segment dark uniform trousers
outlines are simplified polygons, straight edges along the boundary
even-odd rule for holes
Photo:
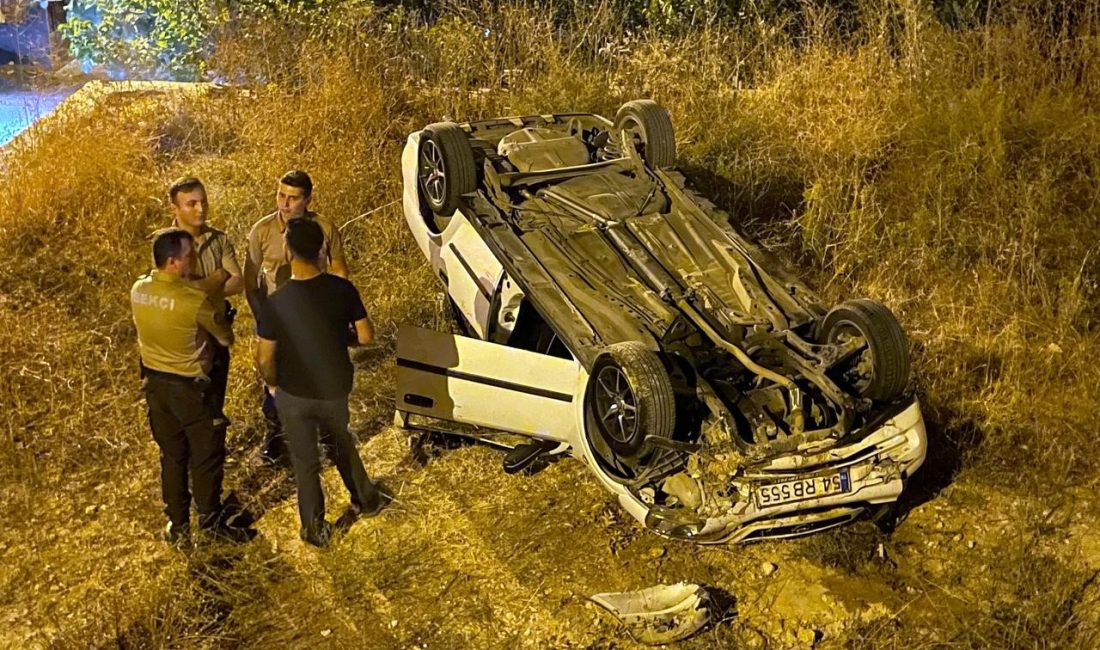
[[[282,458],[287,450],[287,445],[274,395],[270,392],[265,384],[261,384],[262,398],[261,409],[265,425],[265,435],[261,450],[262,455],[273,460]],[[266,308],[267,294],[267,288],[262,276],[259,290],[246,296],[253,314],[257,322],[257,331],[259,330],[260,320]]]
[[[190,475],[196,508],[200,517],[200,527],[209,527],[216,524],[221,511],[220,498],[224,471],[225,449],[225,429],[215,430],[205,400],[207,381],[146,370],[143,388],[147,403],[149,421],[153,436],[160,449],[162,495],[166,506],[164,511],[174,526],[189,523],[191,496],[187,482]]]
[[[364,510],[369,509],[371,503],[377,499],[376,488],[370,481],[355,446],[355,442],[347,427],[349,421],[347,397],[331,400],[296,397],[279,388],[274,396],[283,425],[285,441],[289,450],[297,486],[299,511],[302,527],[308,529],[319,525],[325,514],[325,499],[320,481],[321,461],[318,445],[318,430],[321,444],[332,451],[333,460],[350,495],[352,503]]]
[[[206,389],[205,400],[208,410],[215,423],[215,427],[226,428],[229,424],[224,412],[224,406],[230,366],[230,349],[222,345],[215,340],[211,340],[208,344],[212,347],[213,353],[211,368],[208,374],[210,381]],[[227,300],[224,305],[227,322],[232,325],[237,311]]]
[[[222,420],[221,429],[226,428],[227,423],[224,413],[224,407],[230,362],[230,348],[221,345],[216,341],[210,341],[213,351],[213,356],[211,368],[209,374],[210,381],[205,391],[204,401],[211,418]]]
[[[261,451],[263,455],[271,459],[277,459],[282,458],[287,450],[287,444],[275,398],[265,385],[260,385],[263,392],[262,401],[262,410],[265,426],[265,436]]]

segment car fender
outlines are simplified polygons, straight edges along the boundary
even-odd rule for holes
[[[419,145],[421,132],[415,132],[409,136],[402,154],[403,208],[408,226],[422,252],[429,261],[434,275],[444,283],[449,296],[479,338],[486,339],[493,329],[492,324],[496,317],[493,307],[501,304],[494,296],[502,287],[503,267],[461,210],[455,213],[441,233],[434,232],[428,226],[419,197],[417,170]]]

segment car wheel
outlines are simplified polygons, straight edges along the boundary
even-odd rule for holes
[[[616,114],[614,121],[615,129],[625,134],[628,142],[633,142],[643,160],[652,168],[664,168],[674,166],[676,159],[676,147],[673,127],[668,111],[652,100],[634,100],[623,105]]]
[[[844,302],[833,307],[820,323],[818,341],[830,344],[842,344],[861,338],[865,345],[836,368],[840,379],[861,396],[878,401],[890,401],[899,396],[907,386],[910,369],[908,345],[905,335],[896,318],[889,309],[880,303],[865,299]]]
[[[429,125],[422,131],[418,155],[418,178],[421,195],[433,213],[448,218],[458,209],[462,195],[474,191],[476,187],[476,169],[472,150],[467,135],[460,126],[451,122],[442,122]]]
[[[644,439],[650,435],[671,438],[675,422],[675,404],[673,390],[669,375],[657,354],[638,342],[629,341],[610,345],[597,360],[590,375],[589,392],[586,407],[590,409],[590,419],[601,440],[618,458],[633,459],[642,455],[648,450]]]

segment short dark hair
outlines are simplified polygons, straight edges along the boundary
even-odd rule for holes
[[[315,261],[319,258],[325,237],[321,226],[314,220],[307,218],[297,218],[287,221],[286,238],[287,244],[292,253],[298,258],[311,261]]]
[[[153,258],[155,267],[162,270],[171,258],[180,258],[182,250],[182,241],[194,242],[190,233],[180,228],[166,228],[155,232],[153,243]]]
[[[185,176],[174,181],[169,188],[168,193],[170,200],[174,205],[177,195],[181,192],[190,192],[196,189],[203,189],[205,192],[205,186],[201,180],[192,176]]]
[[[280,179],[280,183],[293,187],[302,189],[305,196],[311,196],[313,188],[313,183],[311,178],[305,171],[299,170],[292,170],[284,174]]]

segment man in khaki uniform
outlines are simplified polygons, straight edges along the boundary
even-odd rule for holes
[[[211,338],[227,348],[232,342],[232,332],[222,312],[215,308],[205,293],[188,282],[193,252],[193,239],[187,231],[173,228],[158,232],[153,241],[154,270],[137,280],[131,290],[133,316],[137,331],[143,374],[143,391],[147,402],[149,423],[160,450],[162,494],[169,522],[165,538],[173,544],[185,544],[190,538],[190,493],[188,487],[189,473],[202,528],[235,541],[248,539],[253,531],[226,526],[221,520],[222,509],[221,496],[225,454],[224,429],[216,432],[204,396],[212,361]]]
[[[207,225],[209,206],[205,188],[200,179],[186,176],[175,181],[169,188],[170,205],[174,219],[172,225],[188,232],[193,237],[194,251],[189,280],[210,296],[213,305],[224,312],[230,325],[236,311],[226,298],[242,292],[244,285],[242,273],[235,256],[235,249],[225,232]],[[206,402],[213,418],[215,428],[225,429],[230,423],[224,412],[224,405],[230,361],[230,349],[213,341],[212,366],[209,373],[210,383],[206,393]]]
[[[331,221],[309,210],[313,187],[312,180],[305,171],[296,170],[285,173],[277,185],[276,211],[262,218],[254,224],[248,236],[248,247],[244,272],[244,288],[249,305],[258,324],[264,312],[263,302],[289,281],[291,274],[291,256],[285,241],[287,223],[294,219],[309,219],[319,224],[325,237],[318,260],[319,270],[347,279],[348,274],[339,231]],[[280,462],[286,455],[286,447],[273,396],[265,385],[262,409],[266,425],[266,434],[261,457],[272,463]]]

